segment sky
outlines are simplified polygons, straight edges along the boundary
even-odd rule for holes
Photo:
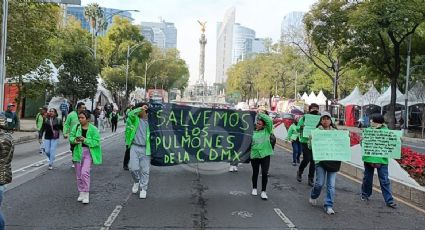
[[[151,21],[158,22],[161,17],[165,21],[175,23],[177,30],[177,48],[180,52],[181,56],[186,62],[189,68],[190,74],[190,83],[194,83],[198,79],[199,67],[199,49],[200,27],[197,20],[203,21],[207,21],[206,28],[206,35],[207,39],[205,65],[205,80],[210,84],[214,83],[215,79],[216,47],[216,24],[223,20],[226,10],[233,6],[236,8],[236,18],[235,22],[255,30],[257,38],[272,38],[274,42],[279,40],[281,24],[283,17],[287,14],[293,11],[300,11],[307,12],[312,4],[317,0],[82,0],[82,6],[95,2],[104,7],[125,10],[138,10],[141,12],[132,12],[132,17],[135,19],[133,23],[138,25],[142,21]]]

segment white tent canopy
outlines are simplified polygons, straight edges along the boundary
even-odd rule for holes
[[[339,101],[339,105],[340,104],[344,106],[353,105],[361,105],[363,95],[362,97],[362,95],[358,87],[356,86],[352,92],[346,97],[343,99]]]
[[[305,102],[307,103],[305,104],[311,105],[309,104],[316,103],[314,102],[318,99],[317,98],[314,92],[312,91]]]
[[[363,95],[361,99],[360,106],[374,105],[381,106],[378,104],[378,100],[381,96],[381,95],[376,88],[372,85],[370,89]]]
[[[302,100],[306,101],[308,99],[308,95],[304,92],[304,93],[301,98]]]
[[[409,91],[408,98],[408,106],[425,103],[425,87],[421,82],[417,82]],[[405,96],[403,95],[402,97],[399,97],[398,96],[397,101],[403,101],[405,100]]]
[[[319,94],[317,96],[315,101],[313,102],[315,103],[319,105],[319,106],[322,105],[326,105],[326,101],[327,99],[322,90],[320,90]]]
[[[377,106],[378,105],[382,107],[390,104],[391,96],[391,87],[390,87],[378,98],[377,102]],[[397,86],[396,91],[396,103],[399,104],[404,105],[404,94],[402,94],[398,88]]]

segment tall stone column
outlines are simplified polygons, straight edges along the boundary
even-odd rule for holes
[[[204,33],[202,33],[199,41],[200,45],[200,52],[199,69],[199,81],[203,83],[206,81],[204,81],[205,65],[205,48],[207,41]]]

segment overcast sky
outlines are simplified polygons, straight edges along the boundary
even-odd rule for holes
[[[193,82],[198,79],[199,47],[200,27],[196,20],[207,21],[206,36],[207,36],[205,72],[205,79],[211,84],[215,81],[216,43],[216,23],[223,20],[226,10],[232,6],[236,7],[236,22],[255,30],[258,38],[270,37],[276,42],[280,36],[280,28],[283,16],[292,11],[302,11],[306,12],[316,0],[96,0],[82,0],[82,5],[84,6],[95,1],[103,7],[131,10],[138,9],[139,13],[132,13],[132,17],[136,20],[132,23],[138,24],[142,21],[153,21],[158,22],[160,18],[170,22],[174,22],[178,32],[177,43],[177,47],[180,51],[182,57],[189,66],[190,74],[190,81]]]

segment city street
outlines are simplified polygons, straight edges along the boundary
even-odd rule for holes
[[[4,197],[2,208],[6,219],[6,229],[148,229],[325,229],[335,228],[368,229],[374,228],[385,229],[422,229],[425,224],[425,213],[399,202],[399,208],[395,210],[386,207],[381,194],[376,191],[368,204],[359,200],[359,184],[341,175],[337,175],[335,209],[337,214],[329,217],[321,208],[323,192],[318,207],[312,207],[308,202],[310,189],[305,180],[301,183],[295,180],[296,167],[290,165],[290,156],[285,149],[278,147],[272,159],[268,189],[269,201],[264,201],[251,195],[251,166],[246,164],[241,165],[238,173],[228,173],[228,164],[224,163],[185,165],[169,167],[152,167],[147,200],[140,200],[137,195],[131,194],[132,181],[129,172],[122,169],[122,162],[124,150],[123,127],[119,127],[118,134],[103,141],[104,164],[100,166],[93,166],[90,204],[84,205],[76,200],[78,196],[74,171],[70,166],[70,153],[61,155],[53,171],[48,171],[46,166],[22,168],[44,158],[32,149],[38,147],[35,142],[17,146],[13,169],[15,171],[13,183],[9,185]],[[62,143],[57,153],[65,152],[68,144]],[[103,137],[111,135],[106,132]]]

